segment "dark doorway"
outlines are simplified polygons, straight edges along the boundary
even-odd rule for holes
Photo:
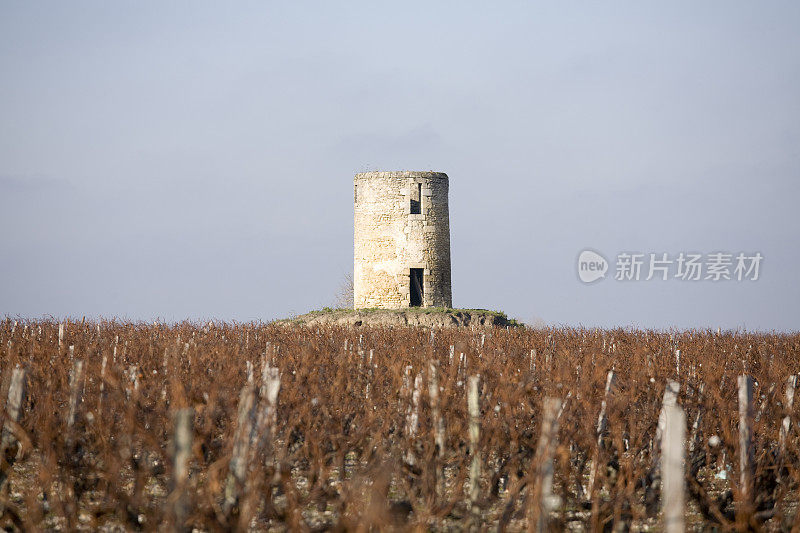
[[[410,268],[410,307],[418,307],[422,305],[423,295],[423,268]]]

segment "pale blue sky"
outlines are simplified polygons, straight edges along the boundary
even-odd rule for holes
[[[800,4],[793,2],[668,2],[580,4],[389,3],[1,2],[0,19],[0,316],[116,316],[137,319],[216,318],[239,321],[277,318],[330,304],[344,275],[352,269],[352,175],[363,170],[439,170],[449,174],[454,305],[502,309],[526,321],[589,326],[706,327],[797,330],[800,323],[800,215]],[[757,282],[619,282],[609,279],[583,286],[576,274],[576,257],[586,247],[612,258],[619,252],[761,252],[765,259]]]

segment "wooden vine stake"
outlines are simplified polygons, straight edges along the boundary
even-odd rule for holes
[[[79,359],[74,361],[69,381],[70,393],[68,408],[67,425],[70,430],[75,424],[79,407],[82,400],[81,398],[84,367],[83,360]]]
[[[21,415],[23,401],[25,390],[25,383],[26,371],[17,364],[12,373],[6,406],[6,421],[3,425],[2,432],[2,437],[0,440],[0,462],[5,463],[0,471],[0,487],[2,487],[7,479],[7,475],[15,459],[20,454],[16,453],[8,459],[9,463],[6,463],[7,451],[18,442],[14,427],[18,422]],[[0,510],[2,506],[0,503]]]
[[[445,455],[445,431],[444,420],[441,414],[439,395],[439,362],[436,360],[429,360],[428,385],[428,391],[431,409],[431,417],[433,429],[435,446],[434,457],[443,458]],[[445,488],[444,463],[442,462],[442,469],[435,468],[435,474],[436,492],[439,497],[444,494]]]
[[[234,508],[238,505],[241,492],[245,485],[248,467],[250,442],[253,424],[253,410],[255,398],[254,387],[250,384],[245,384],[240,393],[237,420],[237,427],[235,432],[232,453],[229,465],[229,472],[226,484],[223,510],[226,515],[230,515]]]
[[[367,382],[365,386],[365,399],[368,400],[370,399],[370,391],[371,383],[373,376],[373,358],[374,352],[372,348],[369,351],[368,361]]]
[[[104,354],[102,358],[101,365],[101,371],[99,383],[99,388],[98,403],[97,412],[98,416],[102,416],[102,405],[105,393],[105,376],[107,365],[107,355]]]
[[[740,469],[739,488],[743,506],[749,510],[753,499],[753,474],[754,462],[752,444],[753,400],[753,378],[747,375],[739,375],[738,381],[739,425],[739,465]]]
[[[550,398],[544,398],[542,427],[534,460],[536,466],[533,483],[531,487],[531,518],[528,524],[528,530],[540,533],[547,531],[550,513],[557,508],[559,501],[552,491],[554,468],[553,460],[557,445],[558,425],[558,418],[561,411],[562,403],[560,399]]]
[[[174,414],[173,462],[172,494],[169,499],[172,503],[173,523],[173,531],[178,532],[187,531],[186,522],[189,515],[189,506],[187,490],[187,486],[189,475],[189,462],[191,455],[194,411],[190,407],[177,410]]]
[[[668,409],[677,405],[677,401],[680,389],[680,384],[674,380],[668,380],[664,392],[662,400],[662,408],[659,414],[658,422],[654,438],[651,447],[651,465],[648,478],[649,482],[645,491],[645,502],[648,516],[654,516],[658,509],[658,492],[662,483],[662,474],[660,457],[664,443],[667,420],[666,419]]]
[[[262,383],[260,391],[260,396],[261,406],[257,423],[257,434],[260,439],[259,448],[266,451],[266,462],[270,463],[272,459],[271,454],[271,445],[274,438],[275,425],[277,421],[277,400],[281,384],[279,369],[275,367],[268,367],[262,370]]]
[[[407,364],[404,369],[403,379],[398,400],[398,411],[405,412],[407,417],[410,411],[410,403],[406,404],[410,397],[411,393],[411,371],[413,370],[413,366]]]
[[[253,385],[254,381],[254,367],[251,361],[249,360],[245,360],[246,366],[246,376],[247,384],[249,385]]]
[[[470,508],[473,520],[477,518],[479,511],[477,504],[480,491],[480,454],[479,447],[480,425],[479,384],[480,376],[472,376],[468,377],[467,397],[469,424],[470,454],[472,455],[470,470],[469,498]]]
[[[439,399],[439,383],[438,379],[439,367],[438,361],[432,360],[429,363],[429,395],[431,407],[432,420],[434,432],[434,439],[437,450],[438,457],[444,456],[445,448],[445,430],[444,421],[441,415]]]
[[[271,367],[268,359],[265,356],[262,362],[261,379],[258,396],[258,406],[254,406],[255,412],[255,421],[252,425],[249,441],[247,463],[254,466],[257,455],[263,454],[263,464],[267,468],[273,465],[273,445],[275,426],[277,419],[277,400],[280,388],[280,377],[279,368]],[[243,530],[247,529],[249,520],[258,504],[261,493],[257,485],[261,480],[252,475],[246,477],[244,488],[245,492],[244,497],[240,503],[241,510],[239,520],[239,527]]]
[[[604,397],[602,401],[596,429],[597,445],[593,456],[588,485],[588,494],[591,499],[593,496],[594,488],[599,467],[599,453],[602,446],[602,439],[608,423],[606,411],[609,398],[616,382],[616,377],[615,373],[612,369],[607,375]]]
[[[787,380],[786,385],[784,406],[786,414],[782,420],[781,426],[779,432],[779,446],[781,458],[785,455],[786,443],[791,427],[791,414],[793,407],[795,390],[798,380],[796,375],[791,375]]]
[[[411,449],[408,450],[406,460],[408,464],[413,465],[417,462],[414,451],[414,446],[415,438],[417,433],[419,417],[419,403],[422,385],[422,375],[418,374],[414,380],[414,386],[412,394],[410,409],[407,416],[406,425],[406,433],[408,440],[411,444]]]
[[[663,410],[664,418],[664,430],[661,443],[661,468],[662,484],[661,497],[664,525],[664,530],[668,533],[681,533],[685,530],[684,517],[685,513],[684,506],[685,476],[684,471],[686,418],[682,409],[676,405],[665,405]]]
[[[659,419],[655,437],[654,448],[658,448],[663,440],[666,427],[666,411],[668,407],[673,407],[677,405],[677,401],[680,389],[680,383],[674,380],[668,380],[664,392],[662,399],[662,409],[659,416]]]
[[[700,443],[700,427],[702,420],[703,410],[702,406],[698,411],[695,417],[689,442],[689,451],[691,455],[698,447]],[[702,403],[705,391],[705,384],[701,383],[697,391],[698,403]]]
[[[167,402],[168,395],[167,394],[167,387],[169,372],[169,367],[170,359],[169,348],[165,347],[164,350],[162,362],[162,380],[161,401]]]
[[[12,372],[6,407],[6,420],[10,421],[16,424],[21,416],[22,405],[25,389],[25,382],[26,372],[18,363]],[[11,428],[3,426],[2,433],[2,438],[0,444],[0,456],[4,457],[7,449],[11,446],[15,444],[17,440]]]

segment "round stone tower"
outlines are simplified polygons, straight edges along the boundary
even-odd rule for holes
[[[445,173],[399,171],[358,173],[354,179],[354,308],[452,307],[448,191],[448,177]]]

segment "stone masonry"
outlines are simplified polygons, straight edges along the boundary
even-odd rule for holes
[[[422,277],[421,307],[452,307],[448,191],[448,177],[445,173],[399,171],[395,172],[369,172],[357,174],[354,179],[354,308],[403,308],[411,306],[413,289],[412,269],[421,269]]]

